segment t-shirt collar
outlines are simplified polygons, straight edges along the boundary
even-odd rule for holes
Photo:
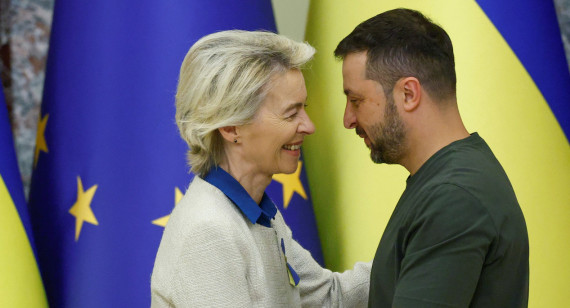
[[[258,223],[267,227],[271,227],[270,220],[274,218],[277,212],[277,208],[270,198],[264,193],[260,204],[258,205],[251,197],[239,182],[224,170],[219,167],[213,167],[210,171],[204,178],[204,180],[221,190],[241,211],[253,224]]]
[[[410,186],[416,182],[418,178],[420,178],[419,174],[423,174],[423,170],[428,169],[432,162],[437,160],[438,157],[443,155],[453,148],[459,145],[464,144],[468,144],[482,141],[482,139],[477,132],[473,132],[468,137],[454,141],[439,150],[428,159],[418,170],[414,175],[409,176],[406,180],[406,186]]]

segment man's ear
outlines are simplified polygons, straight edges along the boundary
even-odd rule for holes
[[[218,130],[223,138],[227,141],[233,143],[237,143],[239,139],[239,136],[238,131],[236,126],[226,126],[224,127],[218,128]]]
[[[414,77],[406,77],[401,79],[397,82],[396,87],[398,91],[398,95],[402,101],[403,110],[409,112],[415,110],[419,105],[421,101],[421,85],[418,79]]]

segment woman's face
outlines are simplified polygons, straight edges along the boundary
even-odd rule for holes
[[[314,125],[305,111],[305,105],[307,97],[307,93],[303,76],[299,70],[290,70],[284,74],[277,76],[272,82],[266,98],[257,113],[252,123],[239,127],[240,140],[243,145],[243,159],[252,164],[254,172],[270,176],[280,173],[293,173],[297,168],[301,145],[305,136],[314,133],[315,129]]]

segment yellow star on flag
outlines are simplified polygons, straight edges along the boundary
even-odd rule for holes
[[[70,214],[76,217],[76,226],[75,239],[77,242],[84,222],[90,223],[94,225],[98,225],[97,220],[91,208],[91,203],[98,185],[94,185],[85,192],[83,188],[82,182],[79,176],[77,178],[78,191],[77,196],[77,200],[74,204],[69,211]]]
[[[169,219],[170,215],[167,215],[152,221],[152,224],[154,224],[158,226],[165,227]],[[175,186],[175,205],[182,199],[183,195],[177,186],[176,188]]]
[[[39,120],[36,138],[36,144],[34,158],[34,167],[36,167],[38,160],[40,152],[41,151],[48,153],[47,142],[46,144],[45,137],[45,131],[49,115],[50,114],[46,114],[44,117]]]
[[[283,206],[286,210],[290,201],[295,191],[304,199],[308,199],[306,194],[302,183],[300,179],[300,175],[302,168],[302,161],[299,161],[297,170],[292,174],[275,174],[272,179],[279,182],[283,185],[283,199],[284,201]]]

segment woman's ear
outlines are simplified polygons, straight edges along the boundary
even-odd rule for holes
[[[421,85],[418,79],[414,77],[406,77],[398,81],[398,87],[400,94],[403,99],[403,110],[409,112],[415,110],[419,105],[421,101]]]
[[[224,127],[218,128],[218,130],[223,138],[227,141],[233,143],[237,143],[239,138],[236,126],[226,126]]]

